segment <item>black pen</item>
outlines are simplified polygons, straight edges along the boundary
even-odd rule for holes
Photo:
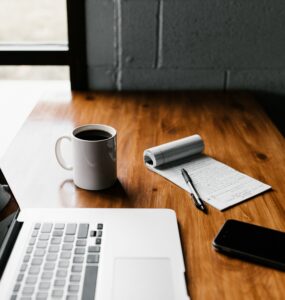
[[[186,170],[182,168],[181,171],[183,177],[187,185],[190,189],[190,194],[193,200],[196,207],[206,213],[206,207],[203,202],[192,181],[190,176]]]

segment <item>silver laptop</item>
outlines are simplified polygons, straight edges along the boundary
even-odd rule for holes
[[[175,211],[164,209],[30,209],[20,210],[16,200],[13,195],[3,174],[0,169],[0,272],[1,276],[0,287],[0,299],[46,299],[123,300],[181,300],[188,299],[185,278],[185,270]]]

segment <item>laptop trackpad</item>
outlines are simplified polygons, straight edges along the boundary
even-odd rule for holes
[[[174,294],[172,277],[170,259],[166,258],[117,258],[115,261],[113,296],[112,300],[174,300]]]

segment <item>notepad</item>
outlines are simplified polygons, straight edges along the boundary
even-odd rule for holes
[[[183,167],[189,174],[202,199],[206,202],[219,210],[223,210],[255,196],[272,188],[270,186],[259,181],[230,167],[223,163],[203,154],[204,147],[204,143],[202,139],[199,135],[195,135],[164,144],[145,150],[143,155],[145,164],[149,169],[159,174],[189,192],[189,189],[185,182],[180,172]]]

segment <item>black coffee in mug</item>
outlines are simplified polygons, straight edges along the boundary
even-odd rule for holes
[[[90,129],[92,130],[86,130],[79,132],[75,135],[76,138],[89,141],[98,141],[107,139],[111,137],[112,135],[109,133],[105,131],[101,130],[95,130]]]

